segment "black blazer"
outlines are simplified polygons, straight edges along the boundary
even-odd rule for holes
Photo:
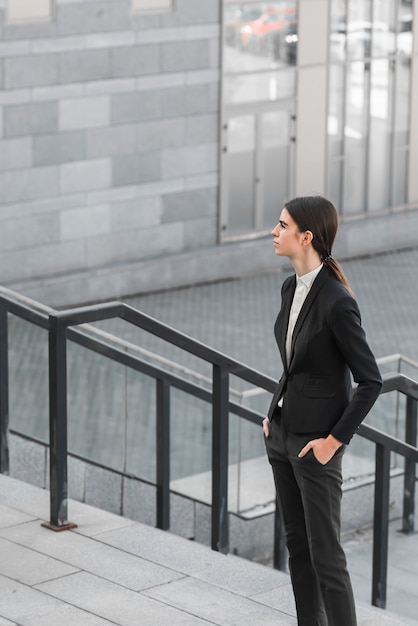
[[[301,310],[293,332],[291,359],[288,367],[285,346],[290,310],[296,285],[296,275],[287,278],[282,287],[282,305],[275,324],[275,335],[283,362],[284,370],[273,397],[268,414],[270,420],[279,417],[289,432],[314,434],[320,436],[334,435],[339,441],[348,444],[354,433],[373,405],[381,390],[382,380],[374,357],[367,343],[356,301],[327,267],[323,266],[313,283]],[[350,370],[357,385],[353,394],[350,374]],[[278,407],[278,401],[284,393],[283,408]]]

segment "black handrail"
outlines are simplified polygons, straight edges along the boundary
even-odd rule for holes
[[[212,364],[212,471],[211,548],[227,554],[229,548],[229,531],[227,502],[228,492],[228,447],[229,375],[233,374],[253,384],[273,391],[275,386],[274,380],[166,325],[122,302],[112,302],[62,311],[49,315],[50,418],[51,527],[58,529],[72,524],[68,521],[67,466],[65,461],[67,440],[66,341],[67,327],[118,317]],[[168,389],[159,383],[157,391],[157,465],[158,523],[165,529],[168,523],[168,508],[169,460],[167,456],[169,431],[161,422],[167,419]]]
[[[228,414],[232,413],[259,425],[262,415],[229,399],[229,375],[234,375],[269,392],[273,392],[276,384],[275,380],[215,350],[121,302],[113,302],[45,314],[0,293],[0,471],[8,474],[8,373],[7,350],[7,313],[10,312],[49,331],[50,445],[50,521],[47,525],[57,531],[74,526],[68,519],[67,502],[67,402],[66,375],[66,344],[68,339],[127,366],[152,376],[156,380],[157,428],[157,527],[168,530],[170,517],[169,500],[170,468],[169,451],[170,389],[176,387],[212,404],[212,549],[228,553],[229,535],[227,503],[228,485]],[[386,604],[390,469],[390,456],[392,452],[403,455],[405,463],[403,518],[403,532],[413,532],[415,489],[415,469],[418,458],[418,450],[416,446],[418,383],[401,374],[385,374],[382,393],[397,391],[407,395],[406,428],[406,443],[401,441],[365,424],[359,425],[358,434],[374,443],[376,447],[372,604],[384,608]],[[163,369],[144,362],[137,356],[125,352],[101,340],[93,338],[73,326],[111,318],[119,317],[212,364],[212,393]],[[274,562],[276,568],[284,569],[285,551],[280,518],[276,510]]]

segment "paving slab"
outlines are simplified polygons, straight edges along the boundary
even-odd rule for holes
[[[136,626],[140,624],[146,626],[165,626],[169,624],[173,626],[202,626],[207,622],[200,620],[197,616],[170,606],[170,602],[161,602],[156,599],[148,598],[122,586],[92,575],[86,572],[81,572],[70,577],[62,578],[38,585],[38,589],[86,612],[92,613],[122,626]]]
[[[196,614],[206,619],[211,623],[220,624],[227,626],[252,626],[257,623],[270,626],[295,626],[296,620],[294,616],[288,615],[280,609],[275,610],[259,602],[239,596],[219,587],[190,577],[188,577],[173,583],[149,590],[145,592],[148,596],[177,607],[184,611]]]
[[[104,626],[113,623],[83,610],[71,604],[64,602],[41,591],[0,575],[0,613],[6,624],[15,623],[21,626],[50,626],[55,623],[64,626],[72,626],[76,624],[81,626]]]
[[[68,575],[77,571],[77,569],[60,560],[55,559],[33,550],[14,543],[0,537],[0,574],[4,574],[16,581],[18,581],[30,586],[52,579]]]
[[[91,573],[135,591],[152,586],[168,582],[178,578],[180,574],[151,562],[136,558],[127,552],[119,550],[78,533],[66,532],[57,533],[47,532],[37,521],[10,528],[0,530],[0,538],[3,537],[21,546],[25,546],[31,550],[68,564],[75,568]],[[114,567],[117,560],[119,567]],[[140,533],[140,527],[136,531]]]
[[[140,533],[133,527],[102,534],[100,540],[125,551],[129,551],[136,555],[200,580],[219,586],[232,592],[242,595],[252,595],[266,589],[276,589],[289,583],[288,575],[254,562],[249,570],[245,560],[236,558],[232,555],[221,555],[216,552],[208,550],[207,546],[190,541],[185,542],[183,538],[149,527],[143,526]],[[157,539],[160,532],[160,540]]]

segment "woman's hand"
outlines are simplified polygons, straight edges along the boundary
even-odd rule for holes
[[[263,422],[262,423],[263,432],[266,438],[267,436],[268,438],[270,430],[269,429],[269,425],[270,423],[268,418],[264,418]]]
[[[315,457],[320,464],[326,465],[334,455],[337,450],[341,447],[342,443],[331,434],[324,438],[320,438],[309,441],[300,452],[298,455],[299,459],[303,457],[312,449]]]

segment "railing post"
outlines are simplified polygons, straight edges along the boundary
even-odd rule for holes
[[[229,394],[229,376],[227,370],[218,365],[213,364],[213,402],[212,425],[212,509],[211,532],[211,548],[227,555],[229,549],[228,489],[228,456],[229,434],[229,414],[228,410]]]
[[[404,466],[404,485],[403,508],[402,531],[406,534],[412,534],[414,530],[415,502],[416,470],[416,463],[405,457]],[[405,442],[415,447],[417,446],[417,401],[409,396],[406,397],[406,429]]]
[[[376,444],[375,483],[374,513],[373,556],[372,602],[373,605],[383,609],[386,608],[387,574],[388,550],[389,516],[390,469],[390,449],[381,444]]]
[[[0,473],[5,474],[9,474],[9,401],[8,368],[8,321],[7,312],[3,307],[0,311]]]
[[[56,531],[66,530],[77,526],[67,520],[68,496],[67,461],[67,352],[66,348],[67,332],[66,326],[55,316],[49,315],[49,407],[50,415],[49,421],[50,435],[50,521],[41,525]]]
[[[163,530],[168,530],[170,526],[170,391],[168,383],[158,378],[156,382],[157,406],[156,435],[157,437],[157,475],[156,479],[157,485],[157,527]]]

